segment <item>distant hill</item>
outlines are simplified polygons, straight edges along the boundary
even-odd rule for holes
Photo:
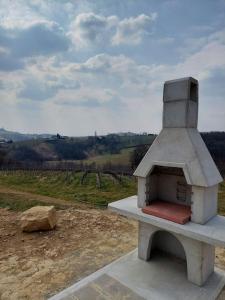
[[[2,152],[2,158],[3,162],[12,162],[37,161],[41,162],[45,161],[76,160],[81,160],[98,155],[109,154],[115,154],[120,153],[121,149],[134,147],[140,144],[151,144],[155,137],[155,135],[130,134],[125,133],[125,135],[110,134],[103,136],[73,137],[65,137],[58,134],[54,136],[45,137],[38,135],[27,135],[26,137],[22,136],[23,140],[15,141],[15,135],[14,138],[14,142],[10,144],[3,144],[0,149]],[[5,135],[4,138],[13,139],[13,135]],[[18,134],[16,137],[22,138]],[[1,131],[5,133],[5,130]]]
[[[23,134],[18,132],[10,131],[7,130],[3,128],[0,128],[0,139],[11,140],[14,142],[21,141],[29,140],[34,139],[47,138],[52,136],[49,134]]]
[[[4,129],[0,129],[0,138],[15,141],[12,143],[0,143],[0,165],[18,164],[22,166],[26,163],[30,163],[35,162],[39,164],[43,162],[56,161],[69,161],[67,162],[85,160],[84,164],[87,160],[95,162],[95,158],[97,155],[99,161],[101,156],[108,157],[113,154],[127,153],[128,156],[135,150],[138,155],[137,161],[139,161],[157,136],[153,134],[137,134],[129,132],[128,133],[110,134],[102,136],[98,136],[74,137],[69,137],[61,136],[58,134],[54,136],[50,135],[27,134],[27,135],[15,132],[11,132]],[[207,133],[201,133],[202,137],[206,144],[213,158],[220,170],[222,174],[225,174],[225,132],[209,132]],[[123,156],[120,157],[124,157],[124,161],[128,162],[130,158]]]

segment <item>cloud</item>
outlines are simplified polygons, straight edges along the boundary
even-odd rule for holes
[[[217,85],[211,83],[219,80],[215,73],[221,78],[219,71],[225,69],[224,53],[225,49],[224,32],[219,32],[196,39],[189,40],[189,47],[170,64],[160,64],[149,56],[149,47],[161,49],[172,46],[177,54],[177,36],[167,36],[159,35],[152,37],[150,44],[148,38],[152,32],[156,16],[147,13],[131,17],[121,18],[114,16],[112,11],[105,17],[99,13],[79,13],[71,25],[69,20],[63,25],[64,29],[56,22],[43,20],[37,17],[15,26],[2,26],[0,32],[1,39],[0,53],[2,69],[15,71],[1,73],[1,106],[0,113],[2,122],[7,126],[13,126],[17,129],[24,128],[34,131],[57,131],[57,127],[68,134],[85,134],[90,133],[96,129],[101,133],[124,130],[142,131],[144,130],[157,131],[161,126],[162,92],[163,82],[169,79],[187,76],[193,76],[200,79],[200,86],[201,98],[204,103],[201,107],[200,122],[200,128],[206,130],[222,128],[224,121],[224,106],[223,89],[217,92],[222,85],[222,81]],[[147,43],[138,54],[133,47],[124,47],[124,45],[137,45],[143,42]],[[212,105],[215,118],[209,122]],[[70,46],[71,37],[75,46]],[[8,115],[14,116],[9,120]]]
[[[151,30],[152,23],[156,20],[157,16],[157,13],[153,13],[149,16],[142,14],[140,15],[135,18],[136,17],[127,18],[119,22],[116,30],[116,34],[113,36],[112,40],[112,44],[115,45],[127,44],[128,45],[135,45],[140,44],[144,36],[150,34]]]
[[[46,69],[42,67],[40,63],[30,67],[29,70],[23,72],[23,80],[19,80],[17,91],[17,97],[21,99],[25,99],[37,101],[46,101],[56,96],[58,92],[63,91],[67,91],[71,93],[80,88],[80,83],[72,77],[71,73],[67,71],[65,66],[54,66],[54,60],[50,59],[42,61],[45,65]]]
[[[106,72],[107,70],[112,71],[116,71],[117,69],[121,69],[125,68],[125,66],[131,65],[133,61],[133,60],[124,55],[120,55],[114,56],[104,53],[100,53],[102,54],[99,54],[89,58],[86,62],[82,63],[74,63],[72,67],[73,72],[74,71],[95,73],[96,72]]]
[[[85,46],[88,44],[98,43],[102,43],[107,37],[107,33],[117,22],[117,17],[114,16],[106,17],[94,14],[95,13],[83,13],[78,15],[72,23],[71,26],[70,36],[71,36],[75,44],[78,48],[81,47]]]
[[[0,70],[3,71],[12,71],[16,70],[21,69],[24,67],[24,62],[21,60],[13,57],[7,53],[0,53]]]
[[[98,87],[90,86],[92,87],[83,86],[79,89],[75,90],[61,90],[53,101],[53,103],[64,106],[65,105],[74,106],[95,107],[104,106],[109,104],[114,98],[118,96],[117,93],[110,89],[99,89]]]
[[[225,47],[224,36],[220,31],[208,37],[198,50],[183,58],[181,62],[171,65],[149,65],[139,64],[129,57],[122,55],[111,55],[103,53],[91,57],[82,63],[75,63],[70,65],[70,71],[78,76],[89,79],[89,82],[95,91],[99,90],[104,86],[113,89],[115,86],[117,94],[120,98],[120,103],[124,104],[126,108],[132,115],[131,111],[139,110],[141,114],[145,115],[144,111],[148,110],[152,120],[155,120],[153,111],[156,113],[160,111],[162,104],[161,98],[162,96],[162,87],[165,80],[173,79],[181,77],[190,76],[196,77],[200,82],[200,91],[202,86],[207,90],[204,83],[208,81],[211,77],[220,72],[224,72],[225,68]],[[217,121],[218,126],[222,126],[223,120],[220,111],[225,109],[222,93],[216,88],[213,93],[217,103],[220,103],[221,107],[215,110],[219,117]],[[205,118],[200,118],[201,122],[204,126],[200,129],[208,130],[217,128],[216,123],[212,123],[212,129]],[[212,102],[205,106],[201,107],[202,111],[202,116],[206,116],[212,107]],[[155,121],[154,126],[159,126],[160,122]],[[205,91],[200,94],[205,97]],[[144,121],[138,120],[142,123]]]
[[[68,50],[70,43],[63,30],[57,23],[51,22],[38,22],[40,23],[35,23],[24,29],[19,31],[16,35],[16,37],[13,42],[13,47],[14,53],[21,57],[26,57],[42,55],[48,55],[66,51]]]
[[[210,38],[204,45],[201,49],[189,56],[181,63],[177,64],[174,69],[178,76],[192,74],[192,76],[196,76],[200,79],[205,79],[209,78],[211,73],[216,69],[221,69],[225,68],[225,43],[221,40],[220,35],[215,38]]]
[[[34,100],[43,100],[51,98],[57,94],[57,99],[61,98],[60,103],[73,103],[77,101],[80,103],[86,99],[100,99],[100,103],[105,102],[107,98],[101,91],[107,88],[111,90],[115,89],[118,91],[117,95],[114,99],[120,95],[121,101],[128,105],[134,98],[139,97],[139,102],[146,102],[146,95],[158,93],[164,81],[169,79],[187,76],[191,75],[201,80],[209,78],[211,73],[217,70],[225,68],[224,52],[225,48],[220,38],[213,38],[197,52],[187,57],[181,62],[175,65],[149,65],[139,64],[132,59],[124,55],[110,55],[106,53],[102,53],[91,57],[82,63],[76,63],[64,61],[57,64],[57,59],[40,60],[39,64],[37,63],[26,72],[34,75],[33,84],[27,81],[25,86],[18,95],[21,97],[30,98]],[[67,100],[63,102],[65,96]],[[69,95],[71,92],[72,98]]]
[[[126,55],[110,55],[106,53],[102,53],[95,55],[80,63],[76,63],[62,60],[58,61],[58,57],[41,58],[36,59],[35,64],[28,66],[21,75],[17,75],[17,80],[8,79],[14,82],[18,82],[16,89],[19,98],[35,100],[47,100],[52,99],[54,103],[61,104],[77,105],[84,102],[87,107],[90,102],[95,106],[120,98],[120,102],[128,106],[131,104],[136,106],[141,103],[146,103],[147,99],[151,97],[158,99],[161,92],[161,88],[164,81],[173,78],[188,76],[196,77],[202,81],[208,79],[214,72],[225,68],[225,59],[223,54],[225,51],[225,46],[222,38],[222,34],[214,34],[214,36],[209,38],[205,45],[198,51],[186,57],[183,61],[173,65],[148,65],[140,64]],[[115,95],[109,97],[104,91],[107,89],[113,91],[117,91]],[[98,101],[91,101],[96,98]]]
[[[0,70],[9,71],[24,68],[25,59],[27,58],[39,56],[46,56],[67,51],[70,45],[70,41],[61,27],[57,23],[45,21],[41,21],[39,22],[34,22],[21,28],[10,28],[0,27],[0,47],[5,51],[0,51]]]
[[[27,99],[36,100],[44,100],[50,98],[56,94],[57,92],[57,88],[48,84],[44,82],[38,81],[33,78],[31,78],[24,82],[25,85],[23,89],[18,93],[18,97]]]
[[[101,53],[89,58],[89,59],[82,63],[77,63],[71,64],[71,71],[77,72],[88,73],[92,73],[94,74],[99,73],[100,75],[103,73],[114,74],[119,75],[119,74],[124,76],[124,78],[131,78],[136,77],[138,81],[138,75],[142,74],[147,75],[145,74],[156,67],[138,64],[134,60],[127,56],[122,54],[118,55],[110,55],[106,53]],[[105,76],[105,74],[102,75]]]
[[[149,15],[141,14],[136,17],[132,17],[119,20],[117,16],[112,15],[107,17],[100,15],[95,14],[91,12],[92,13],[85,13],[79,14],[71,24],[69,35],[70,35],[74,43],[77,48],[81,48],[87,46],[104,45],[104,43],[109,44],[116,46],[123,44],[130,45],[136,45],[141,43],[145,35],[150,34],[151,30],[151,25],[157,19],[157,14],[153,13]]]

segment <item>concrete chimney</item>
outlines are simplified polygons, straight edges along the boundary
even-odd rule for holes
[[[188,77],[175,80],[166,81],[164,85],[163,98],[163,128],[197,128],[198,116],[198,81],[192,77]]]

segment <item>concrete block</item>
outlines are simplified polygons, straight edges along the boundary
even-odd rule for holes
[[[158,176],[156,175],[151,175],[146,178],[146,193],[147,191],[146,198],[146,202],[147,204],[154,200],[156,200],[158,196]]]
[[[187,114],[187,127],[190,128],[197,128],[198,124],[198,103],[194,101],[188,101]]]
[[[139,208],[145,207],[146,205],[146,178],[142,177],[139,177],[138,180],[138,200],[137,204]]]
[[[214,269],[215,247],[211,246],[211,245],[196,241],[195,240],[196,243],[188,241],[189,242],[184,243],[186,248],[187,266],[187,270],[188,280],[193,283],[199,286],[202,286],[207,280],[214,270]],[[193,247],[193,244],[196,244],[195,247]]]
[[[150,257],[151,247],[152,238],[153,234],[157,231],[157,227],[141,222],[139,222],[139,226],[138,243],[138,257],[143,260],[148,261]]]
[[[163,110],[163,128],[172,128],[181,127],[185,128],[187,124],[186,125],[187,113],[187,103],[184,101],[175,101],[177,102],[172,102],[164,103]]]
[[[217,201],[218,185],[214,185],[214,186],[206,188],[195,186],[192,187],[192,203],[191,207],[192,213],[191,218],[192,222],[194,222],[200,224],[204,224],[209,221],[212,217],[216,216],[217,212]]]

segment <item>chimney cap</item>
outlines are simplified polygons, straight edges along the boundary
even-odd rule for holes
[[[164,82],[163,101],[163,128],[197,128],[198,116],[198,81],[191,77],[187,77],[178,79]]]
[[[183,77],[185,78],[181,78],[167,81],[164,83],[163,102],[177,101],[182,100],[191,100],[197,102],[198,100],[198,80],[192,77]]]
[[[176,79],[168,80],[167,82],[166,80],[164,84],[176,82],[185,81],[190,81],[194,82],[198,84],[198,80],[190,76],[189,77],[185,77]]]

